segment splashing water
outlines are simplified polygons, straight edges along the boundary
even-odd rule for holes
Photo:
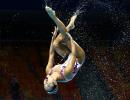
[[[77,7],[75,12],[73,13],[77,15],[84,13],[85,11],[86,13],[86,8],[88,5],[88,1],[84,0],[80,3],[79,3],[78,7]]]
[[[51,0],[42,0],[42,2],[44,5],[44,7],[48,5],[51,7],[52,7],[52,3]]]

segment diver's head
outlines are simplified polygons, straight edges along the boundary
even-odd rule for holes
[[[55,16],[55,11],[51,8],[46,5],[45,8],[46,11],[49,15],[51,17]]]
[[[45,91],[49,94],[56,94],[58,90],[58,86],[57,81],[53,79],[54,78],[48,75],[47,76],[44,80],[44,87]]]

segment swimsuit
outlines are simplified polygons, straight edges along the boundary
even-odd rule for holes
[[[70,79],[66,78],[64,74],[64,70],[67,66],[71,58],[71,55],[69,55],[67,60],[62,64],[61,64],[60,68],[61,67],[60,73],[64,80],[60,80],[59,82],[67,82],[72,80],[79,70],[82,65],[82,63],[81,65],[78,61],[78,58],[76,58],[75,64],[73,68],[73,71],[71,72],[72,74],[70,75],[72,75]],[[56,67],[53,67],[50,71],[48,75],[51,75],[53,71],[53,69]]]
[[[78,59],[79,58],[76,58],[75,64],[73,68],[72,75],[73,76],[69,79],[66,78],[64,74],[64,70],[67,66],[71,58],[71,55],[69,55],[67,60],[60,66],[61,68],[61,72],[60,73],[63,78],[64,78],[63,82],[67,82],[71,80],[72,80],[79,70],[82,65],[83,64],[79,64]]]

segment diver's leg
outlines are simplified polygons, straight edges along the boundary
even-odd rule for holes
[[[74,42],[73,43],[75,44],[76,52],[76,58],[78,58],[79,62],[79,63],[83,63],[82,62],[85,58],[85,53],[83,49],[79,46],[77,42],[73,40]],[[72,47],[71,48],[71,43],[70,36],[72,38],[70,34],[68,33],[69,36],[65,37],[67,38],[63,40],[65,40],[64,43],[66,43],[67,48],[71,51]]]
[[[53,45],[55,49],[55,50],[58,54],[64,58],[65,56],[70,54],[71,52],[72,46],[71,48],[71,43],[70,36],[72,39],[71,35],[68,36],[67,34],[66,37],[62,37],[64,36],[61,34],[59,34],[55,40],[54,39]],[[73,40],[74,42],[73,43],[75,44],[76,52],[76,58],[78,58],[80,63],[82,63],[82,62],[85,57],[85,53],[83,49]]]
[[[72,16],[70,22],[67,27],[66,27],[62,21],[56,16],[55,11],[51,8],[47,6],[46,5],[45,9],[48,14],[53,21],[54,21],[58,28],[58,29],[62,35],[65,35],[63,36],[67,35],[68,32],[75,27],[74,24],[74,23],[76,19],[78,14],[76,13]]]
[[[57,31],[58,31],[56,27],[55,26],[54,32],[52,32],[54,38],[52,44],[55,50],[60,56],[64,58],[65,57],[69,54],[70,51],[69,50],[67,47],[67,45],[66,47],[63,43],[62,45],[64,38],[65,40],[65,36],[61,34],[60,33],[57,37]]]
[[[61,33],[61,34],[66,35],[66,32],[68,32],[73,29],[75,28],[75,27],[74,23],[77,17],[78,13],[76,13],[72,16],[70,21],[68,25],[67,26],[66,28],[62,21],[58,18],[57,17],[54,10],[51,8],[47,6],[46,5],[45,9],[48,14],[53,21],[54,21]]]
[[[53,45],[55,49],[56,52],[63,58],[67,56],[68,54],[69,56],[70,51],[68,47],[64,44],[63,43],[64,38],[60,33],[55,40],[54,39]]]
[[[53,11],[52,8],[46,6],[45,9],[46,10],[48,14],[55,23],[57,26],[61,34],[58,35],[62,37],[63,38],[59,39],[58,44],[57,42],[56,45],[55,45],[57,50],[58,47],[57,44],[58,46],[60,42],[59,41],[66,41],[64,43],[71,51],[71,45],[69,36],[71,35],[68,33],[67,34],[67,30],[65,26],[60,20],[60,19],[56,17],[54,9]],[[79,57],[79,58],[83,55],[85,54],[82,48],[75,42],[74,42],[76,46],[77,53],[77,57]]]
[[[66,37],[62,37],[64,36],[61,34],[59,34],[55,40],[54,39],[53,45],[55,49],[56,52],[63,58],[70,54],[72,50],[70,49],[72,49],[71,44],[70,38],[66,35]],[[85,53],[83,49],[73,40],[75,42],[73,42],[75,45],[76,51],[76,55],[75,53],[76,58],[78,58],[79,63],[82,64],[85,58]]]
[[[63,57],[63,58],[71,52],[71,41],[70,41],[72,37],[71,36],[69,33],[68,34],[64,36],[65,35],[60,34],[57,36],[53,43],[53,45],[55,49],[55,50],[59,55]],[[73,43],[75,44],[76,50],[76,57],[80,59],[82,59],[85,55],[85,53],[83,49],[73,40],[74,42]]]
[[[67,27],[67,28],[65,26],[62,22],[61,20],[60,22],[60,19],[56,17],[55,12],[53,9],[47,6],[46,5],[45,9],[48,14],[50,17],[56,24],[59,30],[61,35],[59,36],[63,38],[58,40],[63,40],[67,37],[69,37],[66,35],[70,35],[68,33],[70,29],[72,29],[74,26],[75,19],[77,18],[77,14],[73,14],[75,15],[71,17],[71,20],[68,26]],[[68,31],[67,29],[68,28]]]
[[[65,26],[59,18],[57,18],[57,17],[54,10],[51,8],[47,6],[46,5],[45,9],[48,14],[53,21],[54,21],[57,26],[59,30],[62,35],[66,35],[67,30]]]

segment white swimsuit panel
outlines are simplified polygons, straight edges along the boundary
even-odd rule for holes
[[[71,58],[71,55],[69,55],[67,60],[60,66],[61,68],[61,72],[60,72],[62,76],[64,79],[63,83],[64,82],[67,82],[71,80],[72,80],[79,70],[82,65],[83,64],[79,64],[78,59],[77,57],[75,63],[75,64],[73,68],[72,77],[71,79],[67,79],[64,74],[64,70],[67,66]]]

